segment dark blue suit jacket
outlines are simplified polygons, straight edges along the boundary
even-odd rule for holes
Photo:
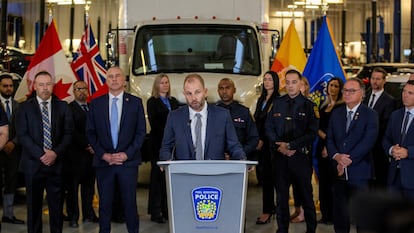
[[[412,175],[414,170],[414,125],[412,121],[407,131],[407,133],[403,142],[400,142],[401,138],[401,130],[403,122],[405,112],[405,108],[401,108],[393,112],[390,117],[383,141],[383,147],[387,156],[390,149],[392,145],[399,144],[403,147],[408,149],[408,158],[403,159],[398,162],[390,156],[391,160],[389,169],[388,180],[388,184],[395,180],[394,179],[397,172],[397,163],[399,163],[400,169],[400,173],[402,186],[408,189],[414,189],[414,180]]]
[[[25,173],[29,175],[35,174],[39,170],[42,165],[40,158],[44,153],[43,144],[43,127],[40,107],[36,97],[34,97],[21,104],[16,116],[16,127],[19,144],[22,146],[22,157],[20,163],[20,169]],[[71,140],[74,128],[73,120],[71,111],[67,103],[59,100],[53,97],[51,104],[51,132],[53,148],[52,149],[57,155],[55,163],[47,169],[52,170],[58,174],[62,173],[62,158],[71,142]]]
[[[208,111],[205,142],[204,153],[205,160],[223,160],[225,151],[230,153],[231,159],[245,159],[245,154],[239,142],[228,110],[214,105],[208,105],[207,111]],[[171,112],[168,116],[161,148],[160,153],[160,160],[195,160],[195,155],[194,144],[192,140],[191,130],[189,118],[189,106],[185,106]]]
[[[110,166],[106,161],[102,159],[104,153],[110,153],[125,152],[128,158],[123,164],[123,166],[138,166],[141,162],[141,154],[140,149],[144,140],[146,132],[146,122],[142,103],[141,99],[128,93],[123,93],[123,104],[121,116],[118,141],[118,145],[116,149],[113,148],[111,136],[109,114],[109,95],[107,94],[96,99],[91,102],[87,123],[87,131],[86,131],[89,142],[95,151],[95,155],[93,163],[94,166],[99,167]]]
[[[332,158],[337,153],[349,154],[352,161],[351,165],[347,168],[349,182],[357,182],[361,180],[369,180],[372,176],[372,158],[370,152],[374,145],[378,134],[378,116],[376,112],[363,104],[361,104],[357,109],[348,131],[346,133],[346,122],[347,114],[346,105],[336,108],[332,113],[327,132],[327,148],[329,157]]]

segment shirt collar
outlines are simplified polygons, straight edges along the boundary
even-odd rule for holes
[[[117,96],[112,95],[114,94],[108,93],[109,94],[109,98],[112,99],[115,97],[116,97],[120,100],[124,99],[123,98],[124,92],[123,91]]]
[[[51,102],[52,97],[51,99],[51,97],[45,101],[45,100],[42,99],[38,96],[36,96],[36,98],[39,104],[42,104],[42,102],[47,102],[49,105]]]
[[[360,102],[359,104],[358,104],[351,109],[350,110],[348,106],[346,107],[347,111],[347,112],[352,111],[354,112],[352,113],[355,113],[361,104]]]
[[[196,113],[200,113],[202,117],[203,116],[206,116],[207,114],[207,105],[208,105],[206,101],[203,108],[200,112],[198,112],[194,111],[191,107],[187,107],[189,108],[189,115],[190,119],[194,119]]]
[[[384,89],[381,90],[376,92],[374,91],[372,91],[371,95],[374,94],[375,94],[376,98],[377,98],[382,95],[382,94],[384,91]]]

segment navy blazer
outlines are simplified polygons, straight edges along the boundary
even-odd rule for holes
[[[332,158],[337,153],[349,154],[352,161],[347,170],[348,174],[348,180],[351,182],[361,180],[369,180],[372,176],[372,158],[370,152],[374,145],[378,134],[378,116],[376,112],[365,105],[361,104],[356,111],[347,133],[346,130],[346,122],[347,114],[346,105],[341,106],[333,110],[328,127],[327,134],[327,148],[329,157]]]
[[[401,131],[404,117],[405,113],[405,108],[401,108],[393,112],[390,117],[383,141],[383,147],[387,155],[389,155],[389,151],[392,146],[398,144],[408,150],[408,158],[397,161],[390,155],[391,161],[389,168],[388,181],[389,184],[393,182],[397,171],[397,165],[399,162],[401,182],[403,187],[409,189],[414,189],[414,180],[412,175],[414,170],[414,125],[412,121],[409,126],[404,141],[400,143],[401,137]]]
[[[205,160],[223,160],[226,150],[230,153],[231,159],[245,159],[245,154],[238,140],[235,129],[228,110],[214,105],[208,105],[207,111],[208,111],[205,141],[204,154]],[[161,148],[160,153],[160,160],[195,160],[195,153],[194,144],[192,140],[191,130],[189,118],[189,106],[185,106],[171,112],[168,116]]]
[[[396,108],[396,102],[394,98],[386,92],[384,91],[378,98],[374,106],[373,105],[373,110],[377,111],[379,122],[379,132],[376,146],[381,147],[382,143],[382,139],[387,126],[388,121],[391,114]],[[368,102],[372,93],[373,92],[370,92],[365,95],[366,97],[363,101],[364,104],[368,106]]]
[[[23,172],[30,175],[35,174],[42,165],[40,158],[44,154],[43,143],[43,126],[41,113],[39,104],[36,97],[33,97],[20,105],[19,109],[16,116],[16,127],[19,144],[22,146],[22,157],[20,163],[20,167]],[[51,123],[52,149],[57,155],[56,161],[49,169],[54,170],[58,174],[62,172],[62,158],[71,142],[74,126],[71,110],[66,102],[61,101],[54,97],[52,97],[51,106]]]
[[[142,101],[140,98],[124,92],[123,97],[123,103],[120,124],[118,142],[117,148],[115,150],[113,147],[111,135],[109,113],[109,94],[104,95],[93,100],[90,105],[90,109],[87,120],[87,127],[86,131],[89,142],[93,148],[95,153],[93,164],[94,166],[99,167],[110,166],[106,161],[102,159],[104,153],[110,153],[125,152],[128,158],[123,164],[123,166],[138,166],[141,162],[141,154],[140,150],[145,138],[146,130],[146,124]]]

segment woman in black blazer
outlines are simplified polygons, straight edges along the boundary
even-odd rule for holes
[[[168,76],[165,74],[160,74],[155,77],[152,90],[152,95],[147,102],[147,109],[148,117],[151,129],[149,140],[149,151],[151,154],[151,180],[149,194],[148,212],[151,214],[151,221],[159,223],[165,223],[168,217],[165,178],[164,174],[156,164],[159,159],[159,152],[161,145],[164,132],[164,129],[169,112],[178,108],[179,104],[176,98],[171,96],[170,82]]]
[[[267,115],[272,107],[273,99],[279,96],[279,76],[273,71],[267,71],[264,75],[263,80],[262,93],[258,100],[254,116],[259,135],[259,143],[257,147],[258,157],[257,175],[260,183],[262,184],[262,191],[263,211],[261,216],[257,218],[256,224],[265,224],[270,222],[271,217],[275,212],[275,207],[274,188],[272,180],[272,173],[271,158],[268,139],[265,133],[265,124]]]

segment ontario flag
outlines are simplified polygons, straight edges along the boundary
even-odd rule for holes
[[[280,89],[285,88],[285,74],[287,70],[294,69],[302,72],[305,66],[306,62],[306,57],[297,32],[295,28],[294,20],[292,20],[289,26],[285,36],[281,43],[280,47],[278,51],[275,59],[272,65],[271,70],[277,72],[279,77],[280,83]]]
[[[90,23],[88,22],[81,40],[77,53],[75,53],[71,66],[76,75],[78,79],[86,82],[88,86],[90,99],[92,99],[107,93],[108,92],[108,88],[106,84],[106,73],[105,64],[100,54],[99,48],[95,40],[91,27]]]
[[[41,71],[46,71],[50,73],[55,80],[54,95],[60,99],[69,102],[73,100],[73,94],[72,85],[76,78],[66,58],[59,39],[54,20],[52,20],[45,33],[33,58],[24,76],[22,81],[17,90],[15,95],[15,99],[20,102],[25,100],[32,94],[34,86],[34,78],[37,73]]]
[[[308,78],[310,86],[311,99],[319,106],[325,99],[326,95],[326,86],[328,81],[333,77],[339,77],[345,81],[346,77],[341,63],[337,52],[335,48],[335,43],[332,35],[329,21],[326,16],[324,16],[321,28],[318,33],[317,37],[311,52],[309,56],[308,61],[304,70],[303,75]]]

